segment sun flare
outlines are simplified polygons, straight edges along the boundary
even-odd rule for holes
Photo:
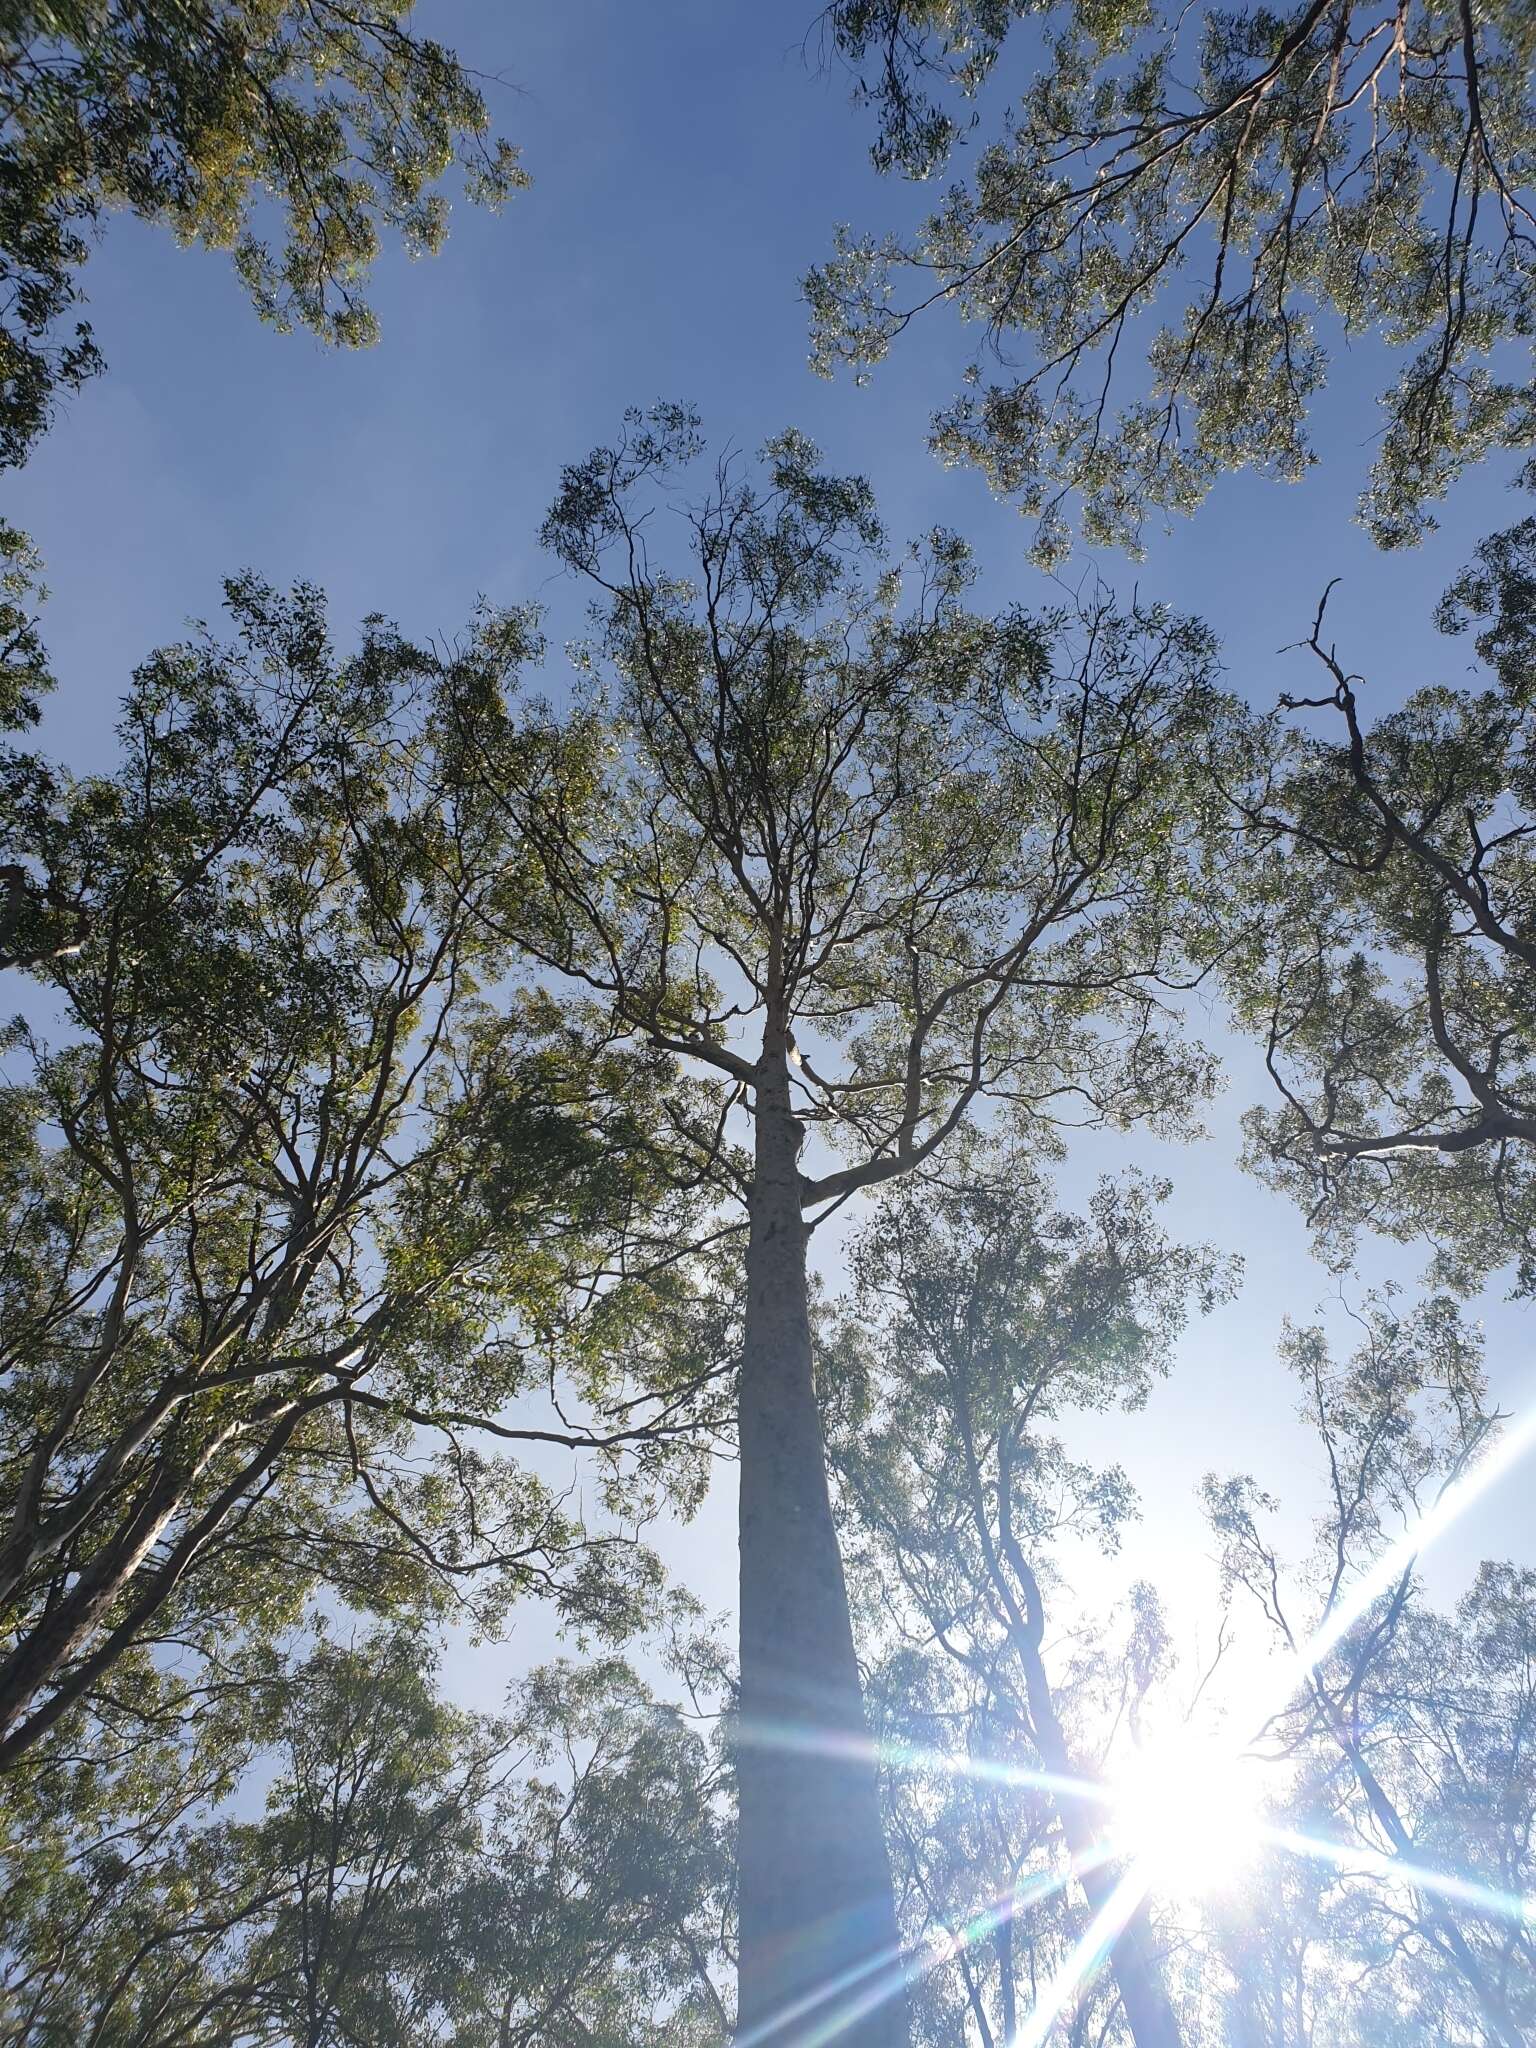
[[[1262,1837],[1259,1796],[1253,1766],[1216,1743],[1187,1738],[1156,1745],[1138,1754],[1111,1785],[1112,1827],[1117,1850],[1145,1871],[1150,1889],[1186,1897],[1202,1897],[1231,1883],[1256,1856]]]

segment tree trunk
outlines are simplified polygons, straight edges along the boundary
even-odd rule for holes
[[[1181,2048],[1181,2034],[1151,1949],[1151,1928],[1144,1903],[1140,1902],[1109,1950],[1110,1965],[1136,2048]],[[1094,1813],[1068,1795],[1058,1797],[1057,1807],[1068,1849],[1079,1870],[1079,1881],[1094,1914],[1108,1904],[1122,1874],[1108,1863],[1091,1861],[1098,1851],[1099,1833]],[[1027,1695],[1038,1748],[1047,1770],[1061,1778],[1080,1778],[1056,1713],[1053,1694],[1038,1647],[1029,1642],[1022,1646]]]
[[[804,1226],[798,1160],[802,1127],[792,1111],[783,1033],[769,1031],[756,1090],[756,1168],[750,1204],[746,1317],[740,1389],[740,1598],[742,1738],[739,1759],[740,1948],[738,2042],[744,2048],[787,2048],[821,2036],[839,2048],[906,2048],[909,2040],[902,1964],[875,1769],[864,1718],[843,1574],[830,1507],[822,1432],[813,1381]]]
[[[999,1556],[989,1525],[969,1406],[962,1403],[958,1415],[971,1486],[973,1516],[992,1581],[1001,1599],[1009,1637],[1023,1668],[1026,1695],[1035,1742],[1047,1771],[1060,1778],[1081,1780],[1055,1708],[1054,1694],[1043,1659],[1044,1605],[1039,1583],[1018,1541],[1011,1518],[1011,1448],[1000,1442],[998,1503],[1000,1546],[1024,1599],[1024,1610]],[[1139,1900],[1109,1949],[1109,1962],[1136,2048],[1182,2048],[1180,2032],[1152,1948],[1152,1930],[1144,1901]],[[1095,1817],[1067,1792],[1056,1798],[1057,1811],[1080,1885],[1095,1916],[1109,1904],[1122,1875],[1104,1858]]]

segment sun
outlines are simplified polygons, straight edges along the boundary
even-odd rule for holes
[[[1206,1896],[1229,1885],[1257,1855],[1262,1837],[1259,1794],[1253,1765],[1216,1742],[1187,1735],[1158,1743],[1138,1753],[1110,1785],[1111,1835],[1116,1854],[1141,1866],[1151,1890],[1191,1898]]]

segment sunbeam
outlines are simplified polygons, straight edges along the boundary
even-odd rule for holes
[[[1111,1797],[1105,1785],[1094,1780],[1028,1768],[997,1759],[970,1756],[910,1742],[815,1729],[803,1725],[759,1719],[737,1723],[736,1740],[807,1754],[877,1763],[883,1770],[921,1769],[974,1781],[1037,1789],[1056,1795],[1103,1803]]]
[[[1095,1853],[989,1903],[958,1932],[919,1952],[891,1951],[866,1959],[738,2038],[737,2048],[770,2048],[794,2028],[795,2048],[826,2048],[918,1975],[992,1934],[1004,1920],[1113,1860],[1125,1864],[1116,1886],[1007,2046],[1041,2048],[1059,2016],[1105,1963],[1117,1939],[1150,1891],[1193,1899],[1222,1886],[1266,1847],[1380,1877],[1510,1921],[1536,1922],[1536,1898],[1510,1894],[1380,1852],[1316,1838],[1263,1821],[1252,1741],[1292,1699],[1375,1600],[1536,1444],[1535,1407],[1481,1461],[1400,1534],[1300,1646],[1271,1661],[1258,1676],[1241,1721],[1254,1731],[1245,1745],[1188,1735],[1151,1747],[1109,1783],[906,1743],[761,1721],[738,1731],[739,1740],[834,1757],[874,1759],[885,1769],[918,1769],[1039,1791],[1104,1807],[1109,1821]]]
[[[1519,1462],[1536,1442],[1536,1411],[1536,1406],[1500,1437],[1484,1458],[1450,1487],[1386,1549],[1345,1598],[1341,1599],[1300,1647],[1276,1660],[1275,1683],[1264,1687],[1261,1704],[1251,1713],[1255,1737],[1275,1714],[1284,1708],[1376,1599],[1386,1592],[1410,1565]]]
[[[1109,1860],[1111,1852],[1107,1845],[1089,1856],[1073,1859],[1060,1871],[1034,1877],[997,1895],[944,1943],[930,1943],[917,1952],[889,1951],[870,1957],[798,1999],[762,2023],[737,2035],[734,2048],[785,2048],[787,2028],[795,2027],[794,2048],[828,2048],[851,2026],[901,1990],[905,1984],[992,1933],[1008,1919],[1065,1889],[1068,1885]]]
[[[1118,1938],[1147,1894],[1146,1872],[1134,1864],[1123,1875],[1060,1970],[1052,1978],[1013,2037],[1007,2048],[1041,2048],[1056,2020],[1081,1987],[1090,1981],[1105,1961]]]
[[[1353,1870],[1454,1901],[1492,1917],[1528,1924],[1536,1923],[1536,1895],[1508,1893],[1368,1847],[1311,1836],[1301,1832],[1264,1825],[1259,1831],[1266,1842],[1299,1856],[1328,1863],[1343,1871]]]
[[[1263,1844],[1371,1872],[1505,1918],[1529,1921],[1536,1915],[1536,1903],[1378,1852],[1347,1849],[1292,1831],[1267,1827],[1258,1816],[1256,1789],[1249,1779],[1235,1814],[1207,1792],[1218,1784],[1238,1785],[1246,1748],[1212,1742],[1193,1751],[1193,1767],[1160,1771],[1155,1753],[1118,1796],[1114,1788],[1091,1788],[1099,1797],[1109,1797],[1115,1812],[1114,1844],[1132,1858],[1112,1895],[1034,2007],[1009,2048],[1040,2048],[1065,2006],[1099,1969],[1140,1903],[1159,1880],[1187,1896],[1212,1886],[1212,1857],[1239,1856],[1245,1838],[1250,1849]],[[1409,1525],[1297,1649],[1273,1661],[1255,1689],[1250,1742],[1285,1707],[1373,1602],[1536,1444],[1535,1407],[1501,1437],[1485,1458]],[[1073,1781],[1078,1797],[1090,1789]]]

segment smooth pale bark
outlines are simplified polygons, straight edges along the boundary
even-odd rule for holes
[[[192,1472],[160,1476],[122,1534],[81,1577],[76,1585],[0,1668],[0,1771],[33,1747],[136,1640],[252,1486],[279,1460],[304,1416],[319,1403],[313,1396],[283,1403],[270,1436],[217,1493],[184,1532],[111,1629],[88,1656],[77,1655],[117,1599],[131,1590],[140,1566],[185,1501],[186,1491],[233,1433],[232,1427],[204,1448]],[[58,1678],[54,1692],[26,1713],[45,1684]]]
[[[787,2048],[806,2039],[815,2017],[841,2048],[907,2048],[909,2037],[902,1966],[875,1769],[864,1716],[840,1555],[829,1500],[823,1438],[813,1376],[799,1154],[803,1130],[791,1107],[784,1033],[769,1027],[756,1088],[756,1168],[750,1203],[746,1319],[740,1387],[740,1614],[741,1652],[739,2041],[761,2048]]]

